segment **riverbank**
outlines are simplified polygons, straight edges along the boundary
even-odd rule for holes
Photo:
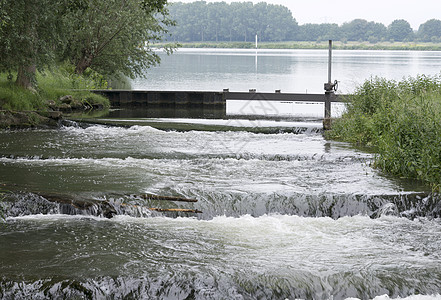
[[[343,114],[342,118],[335,120],[331,131],[327,132],[328,138],[349,142],[353,144],[371,147],[378,155],[374,161],[374,165],[385,172],[400,178],[416,179],[431,184],[434,191],[441,191],[441,157],[440,153],[441,137],[441,75],[431,77],[422,75],[415,78],[409,78],[398,82],[381,78],[371,78],[356,90],[347,106],[347,112]]]
[[[49,113],[51,112],[24,111],[0,111],[0,129],[17,129],[39,127],[55,127],[58,125],[58,121],[62,119],[62,115],[61,112],[57,112]]]
[[[60,66],[44,73],[37,72],[35,89],[30,90],[22,88],[16,85],[13,79],[15,74],[0,74],[0,128],[13,128],[48,127],[57,126],[58,121],[62,119],[63,115],[72,113],[106,109],[111,106],[107,98],[90,92],[90,89],[107,87],[107,83],[100,82],[95,78],[81,76],[68,72],[66,66]]]
[[[333,48],[337,50],[402,50],[425,51],[441,51],[441,43],[406,42],[380,42],[376,43],[364,42],[349,42],[333,41]],[[328,49],[328,41],[312,42],[302,42],[295,41],[291,42],[262,42],[258,43],[258,49]],[[255,42],[191,42],[189,43],[179,43],[178,48],[221,48],[244,49],[255,49]],[[158,44],[159,48],[165,45]]]
[[[0,110],[0,129],[15,129],[38,128],[55,128],[59,126],[61,121],[67,116],[68,117],[72,115],[82,115],[84,114],[91,115],[91,113],[97,114],[104,113],[108,110],[109,106],[100,102],[96,103],[92,102],[84,103],[73,100],[73,105],[67,103],[63,103],[60,105],[53,104],[54,102],[50,101],[46,108],[33,111],[2,110]],[[70,94],[64,97],[70,98]]]
[[[37,110],[0,110],[0,129],[14,129],[37,128],[43,127],[44,128],[51,128],[58,127],[61,121],[64,119],[65,115],[88,113],[92,111],[101,111],[106,109],[110,106],[102,103],[89,102],[85,103],[76,100],[72,100],[72,104],[66,103],[66,99],[65,102],[60,104],[56,104],[55,101],[48,101],[47,105]],[[68,95],[63,97],[69,99],[70,99],[71,95]]]

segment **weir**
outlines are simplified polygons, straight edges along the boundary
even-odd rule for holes
[[[90,125],[82,127],[73,124],[57,129],[0,131],[0,299],[29,299],[41,295],[41,299],[75,298],[198,299],[262,298],[267,299],[323,299],[372,298],[391,290],[391,298],[419,293],[430,295],[441,290],[440,273],[441,225],[439,221],[441,207],[438,195],[427,193],[424,187],[385,177],[369,167],[373,155],[353,149],[346,144],[325,139],[321,134],[255,134],[227,129],[215,131],[165,131],[146,126],[119,127]],[[197,120],[208,125],[212,120]]]
[[[281,101],[304,102],[316,102],[321,103],[326,101],[326,94],[282,93],[278,91],[272,93],[261,93],[251,89],[250,92],[231,92],[227,89],[221,92],[215,91],[159,91],[137,90],[93,90],[94,93],[100,94],[108,98],[112,107],[145,107],[149,106],[174,107],[178,106],[183,107],[214,107],[219,108],[226,107],[226,101],[233,100],[264,101]],[[330,102],[343,102],[344,95],[334,95]]]
[[[325,94],[291,93],[282,93],[281,90],[277,90],[273,93],[263,92],[257,92],[256,89],[249,89],[249,92],[232,92],[228,89],[224,89],[222,92],[218,91],[161,91],[139,90],[92,90],[92,92],[102,95],[108,98],[112,107],[120,108],[147,107],[167,107],[190,108],[217,109],[226,110],[227,101],[241,100],[250,101],[267,101],[290,102],[303,102],[324,103],[324,110],[323,125],[324,129],[329,129],[331,125],[331,102],[342,102],[346,95],[335,95],[338,84],[337,80],[331,82],[332,60],[332,40],[329,40],[328,75],[328,82],[324,84]]]
[[[226,88],[222,92],[208,91],[152,91],[130,90],[94,90],[93,92],[100,94],[108,98],[113,108],[170,108],[190,111],[196,109],[202,110],[206,113],[225,116],[227,111],[226,107],[227,101],[235,101],[239,100],[246,101],[253,101],[293,103],[324,103],[323,129],[330,129],[331,125],[331,102],[344,102],[345,95],[335,95],[334,90],[328,91],[323,94],[282,93],[279,91],[272,93],[261,93],[251,90],[248,92],[231,92]],[[331,89],[334,89],[334,84],[331,84]]]
[[[414,192],[372,195],[340,194],[304,195],[295,193],[283,195],[279,194],[270,196],[254,192],[251,196],[237,193],[229,194],[235,201],[225,195],[217,194],[204,195],[202,203],[195,199],[191,199],[143,194],[103,194],[97,197],[81,195],[72,195],[59,193],[53,194],[47,194],[27,192],[9,192],[4,195],[4,199],[0,204],[0,208],[3,208],[7,217],[15,217],[40,214],[54,214],[77,215],[103,217],[109,219],[119,215],[146,218],[158,216],[165,216],[173,218],[182,217],[193,217],[203,220],[210,220],[216,217],[224,216],[229,217],[239,217],[243,215],[251,215],[255,217],[259,217],[270,214],[294,215],[301,217],[328,217],[334,219],[363,215],[375,219],[384,216],[392,216],[405,218],[412,220],[420,217],[429,218],[439,218],[441,214],[441,209],[438,196],[425,192]],[[264,202],[259,206],[254,205],[255,200]],[[239,208],[237,202],[242,202]]]

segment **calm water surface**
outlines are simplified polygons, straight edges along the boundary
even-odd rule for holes
[[[58,129],[7,131],[0,131],[0,182],[3,193],[0,207],[7,220],[0,224],[0,299],[317,299],[378,298],[441,299],[441,230],[439,198],[428,193],[428,186],[386,176],[371,166],[374,155],[342,143],[323,139],[319,119],[267,118],[248,119],[168,111],[164,115],[137,111],[136,117],[123,111],[116,111],[100,118],[125,127],[69,123]],[[186,51],[163,60],[163,67],[152,70],[151,80],[135,82],[137,88],[168,89],[221,89],[227,87],[242,90],[262,84],[260,89],[302,92],[305,87],[319,93],[325,79],[313,76],[326,62],[326,53],[321,51],[281,51],[258,55],[256,73],[255,56],[247,51],[231,54],[226,51]],[[431,52],[373,52],[336,52],[335,77],[351,78],[346,70],[357,68],[367,73],[366,63],[389,72],[398,71],[387,63],[412,64],[414,72],[434,72],[441,56]],[[142,198],[145,193],[198,199],[197,203],[167,202]],[[201,210],[201,214],[156,212],[148,208],[180,208]],[[311,78],[295,80],[300,73]],[[230,107],[230,114],[238,110]],[[106,218],[111,211],[114,218]]]
[[[133,82],[133,89],[160,90],[187,90],[220,91],[227,87],[232,91],[246,91],[253,89],[262,92],[272,92],[279,89],[283,92],[304,93],[323,93],[323,85],[327,80],[328,50],[322,50],[245,50],[212,49],[179,49],[176,53],[170,56],[161,53],[162,62],[160,66],[150,69],[147,74],[147,79],[138,79]],[[339,80],[340,93],[350,93],[365,80],[373,76],[378,76],[396,80],[400,80],[404,77],[422,75],[435,75],[441,73],[441,51],[393,51],[333,50],[333,79]]]

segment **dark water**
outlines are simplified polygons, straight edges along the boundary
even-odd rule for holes
[[[0,299],[297,299],[344,299],[352,297],[369,299],[388,294],[391,298],[425,295],[434,300],[441,292],[441,230],[439,198],[421,184],[390,178],[371,168],[372,154],[355,149],[344,143],[324,140],[319,122],[225,119],[203,119],[135,118],[121,114],[119,120],[104,115],[116,124],[124,120],[126,127],[95,125],[79,126],[75,123],[51,130],[0,131],[0,182],[4,193],[0,205],[7,221],[0,224]],[[171,202],[144,198],[145,193],[195,199],[197,203]],[[201,210],[200,214],[153,211],[149,208],[178,208]],[[175,131],[183,124],[191,125],[191,130]]]

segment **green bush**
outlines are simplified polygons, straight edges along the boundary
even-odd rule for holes
[[[372,147],[378,154],[374,164],[386,172],[397,176],[422,180],[432,184],[434,188],[439,190],[441,186],[441,76],[421,76],[405,79],[399,82],[377,78],[371,78],[358,88],[354,94],[348,97],[347,112],[339,119],[334,122],[332,130],[327,133],[327,137],[350,142],[359,145]]]

